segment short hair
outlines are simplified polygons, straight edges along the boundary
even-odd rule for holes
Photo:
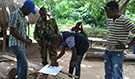
[[[80,21],[76,23],[76,26],[80,26],[82,23],[82,21]]]
[[[105,10],[110,10],[115,11],[119,10],[119,6],[118,2],[114,1],[111,1],[107,3],[105,7]]]
[[[42,6],[39,11],[43,11],[43,12],[47,13],[47,11],[45,7],[43,6]]]

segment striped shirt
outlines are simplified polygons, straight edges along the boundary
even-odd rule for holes
[[[21,13],[20,9],[15,10],[13,13],[12,12],[9,18],[9,25],[10,27],[14,27],[19,33],[19,35],[21,35],[25,40],[26,38],[26,28],[28,25],[28,23],[22,12]],[[25,44],[21,41],[15,38],[14,36],[10,35],[9,38],[9,47],[12,46],[18,46],[24,48],[25,48]]]
[[[116,46],[120,46],[119,42],[118,41],[122,42],[123,44],[127,44],[128,42],[127,43],[129,34],[130,30],[131,32],[135,31],[134,28],[135,30],[135,25],[130,21],[132,20],[130,20],[126,17],[123,15],[120,16],[120,17],[114,20],[112,19],[107,19],[107,26],[108,30],[107,45],[107,50],[114,51],[120,51],[123,49],[121,48],[116,48]]]

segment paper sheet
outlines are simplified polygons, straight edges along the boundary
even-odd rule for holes
[[[43,67],[39,72],[44,74],[57,75],[62,69],[62,67],[53,66],[47,65]]]

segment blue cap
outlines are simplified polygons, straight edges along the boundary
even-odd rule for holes
[[[31,0],[27,0],[25,1],[23,6],[27,8],[29,10],[34,14],[36,14],[34,2]]]

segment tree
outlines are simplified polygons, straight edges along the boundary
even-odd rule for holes
[[[86,24],[90,24],[91,26],[95,26],[104,27],[105,22],[104,9],[105,3],[109,1],[113,1],[111,0],[46,0],[45,2],[42,0],[34,0],[37,5],[41,7],[43,5],[49,10],[51,10],[53,15],[60,24],[74,23],[75,22],[79,20],[83,20]],[[123,13],[129,12],[129,16],[131,14],[133,14],[133,12],[135,12],[134,8],[135,2],[135,1],[131,0],[114,0],[118,2],[119,2],[120,6],[121,9]],[[128,5],[130,1],[133,1],[129,4],[131,5]]]
[[[131,0],[119,0],[119,2],[120,8],[123,13],[125,13],[126,9],[127,6],[130,1]]]

